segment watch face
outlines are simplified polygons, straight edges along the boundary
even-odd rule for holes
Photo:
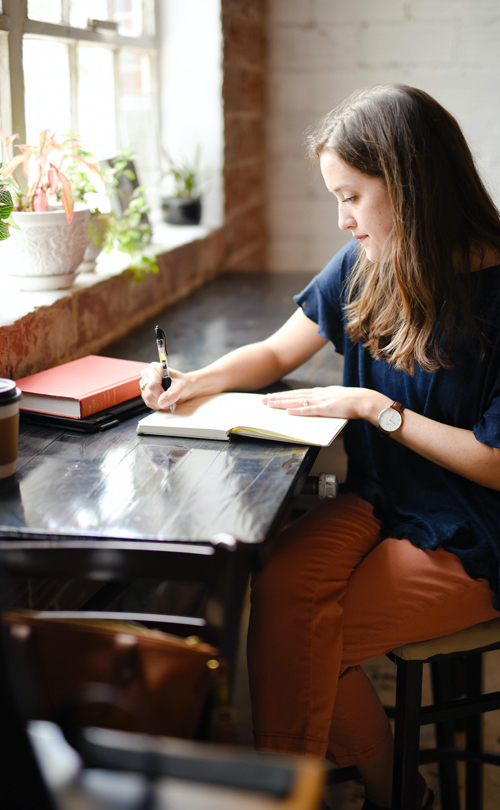
[[[388,432],[392,432],[398,429],[402,423],[402,416],[398,411],[391,407],[388,407],[380,412],[379,417],[379,426],[384,430]]]

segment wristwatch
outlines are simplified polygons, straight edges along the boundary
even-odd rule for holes
[[[393,433],[401,427],[403,422],[403,416],[402,416],[405,406],[398,402],[393,402],[391,406],[383,409],[378,415],[379,430],[387,434]]]

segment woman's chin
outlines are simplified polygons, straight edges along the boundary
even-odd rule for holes
[[[373,246],[367,245],[363,245],[365,252],[367,258],[370,262],[375,263],[379,260],[379,251]]]

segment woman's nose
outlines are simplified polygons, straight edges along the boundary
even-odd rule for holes
[[[339,207],[338,220],[338,225],[341,230],[355,229],[355,220],[351,213],[345,212],[342,209],[342,207]]]

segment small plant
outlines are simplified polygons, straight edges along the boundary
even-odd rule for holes
[[[117,191],[121,177],[134,184],[137,175],[129,168],[132,157],[131,148],[126,148],[116,159],[98,165],[98,178],[96,182],[88,167],[89,163],[94,160],[93,154],[80,148],[75,156],[84,160],[69,162],[67,175],[70,180],[74,199],[86,203],[92,212],[89,222],[89,236],[96,245],[99,240],[99,230],[95,218],[106,218],[106,227],[100,231],[104,236],[103,249],[109,253],[116,250],[126,254],[130,257],[129,269],[137,280],[141,279],[149,272],[158,273],[156,259],[143,255],[143,249],[150,242],[151,230],[146,215],[150,210],[143,186],[135,187],[126,208],[120,215],[112,210],[108,195]]]
[[[148,273],[158,273],[158,266],[155,257],[149,257],[142,252],[149,241],[151,232],[150,226],[141,221],[144,214],[150,210],[145,197],[143,187],[138,187],[134,191],[129,205],[120,217],[113,210],[109,214],[109,220],[104,249],[108,252],[116,250],[127,254],[130,258],[129,270],[133,273],[136,280],[140,280]]]
[[[174,192],[173,196],[186,199],[194,199],[199,197],[200,193],[200,180],[199,173],[200,149],[197,148],[192,162],[182,160],[174,161],[166,151],[162,150],[168,167],[165,175],[172,178],[174,186]]]
[[[137,186],[133,191],[127,206],[121,215],[117,215],[114,211],[110,211],[107,235],[104,249],[108,252],[115,250],[125,253],[130,257],[129,270],[133,273],[136,280],[141,280],[148,273],[158,273],[158,266],[155,257],[144,255],[143,250],[150,241],[151,229],[146,215],[150,212],[150,207],[147,201],[144,186]],[[133,183],[136,179],[136,175],[130,168],[131,155],[129,150],[125,150],[122,155],[115,159],[105,178],[110,188],[117,188],[121,175]]]
[[[85,159],[78,137],[66,137],[61,143],[57,142],[53,133],[46,129],[40,134],[38,146],[26,145],[15,145],[22,153],[11,157],[11,149],[17,136],[7,137],[0,131],[5,157],[10,160],[2,169],[3,178],[0,182],[5,182],[5,178],[12,177],[15,169],[21,165],[29,187],[26,193],[19,192],[14,202],[16,210],[44,212],[48,209],[50,197],[55,197],[59,194],[68,222],[72,219],[74,204],[71,182],[61,168],[70,160],[83,164],[91,171],[99,174],[99,168]]]

